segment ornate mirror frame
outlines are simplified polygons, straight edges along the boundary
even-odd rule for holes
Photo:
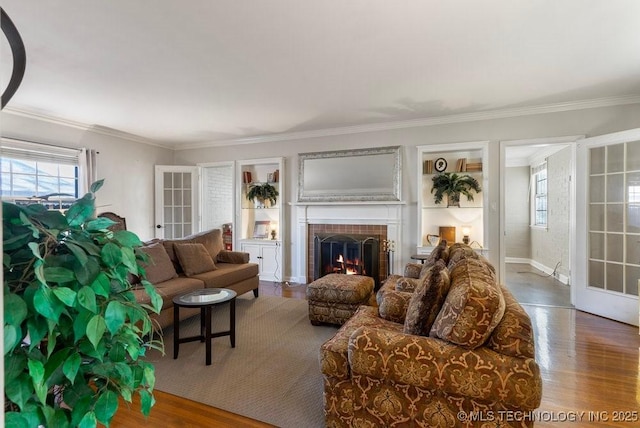
[[[401,200],[402,171],[401,166],[401,146],[390,146],[386,147],[304,153],[298,154],[298,202],[371,202],[375,201],[396,202]]]

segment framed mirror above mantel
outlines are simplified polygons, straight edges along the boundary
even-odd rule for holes
[[[401,164],[401,146],[386,147],[318,152],[302,153],[298,154],[298,202],[397,202],[401,200],[402,169]]]

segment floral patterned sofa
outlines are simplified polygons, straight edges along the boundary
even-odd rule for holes
[[[423,265],[408,264],[405,274],[409,277],[393,276],[384,283],[377,295],[379,307],[363,306],[321,348],[320,360],[324,381],[324,403],[327,427],[524,427],[533,425],[533,410],[540,405],[542,386],[539,368],[534,358],[534,340],[530,319],[508,290],[497,284],[493,267],[466,245],[456,243],[449,248],[444,244],[433,251],[430,259]]]

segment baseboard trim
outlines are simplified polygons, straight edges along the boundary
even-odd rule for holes
[[[507,257],[505,259],[505,263],[512,263],[527,264],[543,272],[548,275],[552,276],[554,269],[544,265],[534,260],[525,258]],[[569,278],[567,275],[556,273],[556,279],[565,285],[569,285]]]

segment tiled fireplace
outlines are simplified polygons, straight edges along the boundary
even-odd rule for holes
[[[371,237],[377,239],[379,243],[377,253],[378,267],[376,285],[388,275],[399,271],[399,261],[402,260],[400,240],[402,219],[402,203],[366,203],[353,202],[351,203],[296,203],[297,227],[297,238],[294,250],[294,269],[293,281],[304,283],[311,283],[316,275],[314,236],[318,234],[323,236],[344,235],[354,235],[364,238]],[[392,262],[388,264],[385,244],[393,243],[394,251],[391,256]]]
[[[307,230],[307,283],[328,273],[360,274],[373,277],[377,286],[386,278],[388,270],[387,259],[383,244],[387,237],[387,225],[326,224],[309,224]]]

